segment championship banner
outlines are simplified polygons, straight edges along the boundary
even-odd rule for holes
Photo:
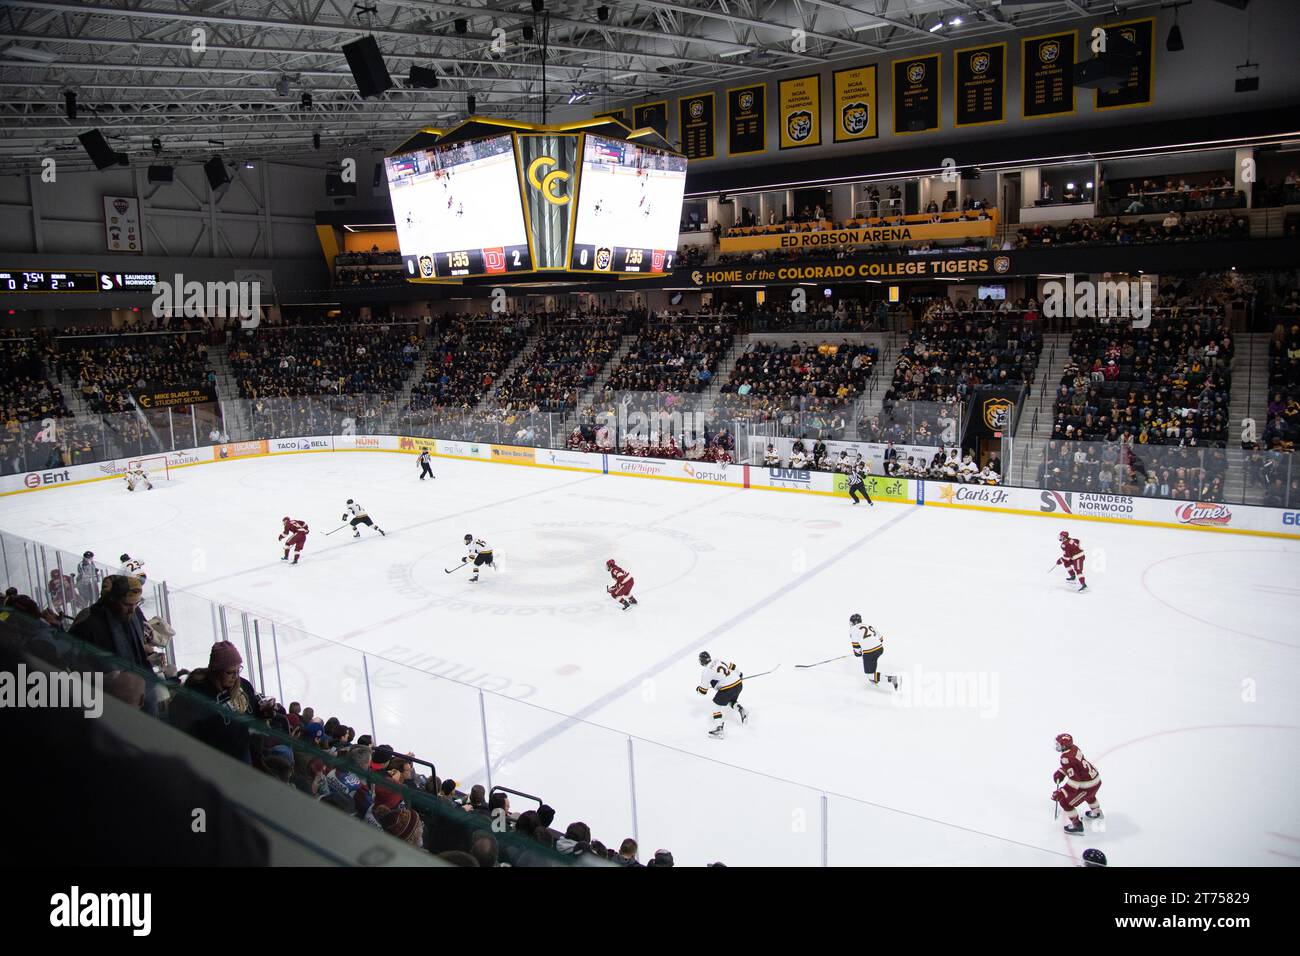
[[[624,109],[595,113],[592,118],[598,119],[607,117],[616,120],[625,125],[628,125],[628,117]]]
[[[577,186],[579,136],[575,134],[535,133],[520,132],[517,138],[522,176],[526,218],[534,243],[534,264],[537,269],[565,269]]]
[[[1005,121],[1006,61],[1006,43],[997,43],[984,46],[960,49],[955,52],[954,87],[954,125],[958,127],[1001,123]]]
[[[779,144],[780,150],[821,145],[820,112],[820,75],[811,75],[779,81],[778,95],[779,103],[778,121],[780,125]]]
[[[958,220],[936,223],[921,222],[900,226],[861,227],[850,229],[792,233],[776,233],[752,236],[724,237],[720,239],[719,252],[726,253],[771,249],[803,249],[839,246],[853,246],[882,244],[927,240],[995,236],[997,228],[996,218],[985,220]]]
[[[108,251],[117,252],[142,253],[141,225],[138,200],[128,197],[103,196],[103,202],[106,244]]]
[[[679,103],[679,130],[681,138],[681,150],[689,160],[713,159],[715,152],[715,102],[714,93],[708,92],[680,98]]]
[[[833,141],[839,143],[879,137],[878,118],[877,66],[871,65],[862,67],[834,71],[832,75],[833,87]]]
[[[1094,110],[1106,110],[1150,105],[1153,100],[1153,72],[1154,62],[1153,43],[1155,22],[1153,18],[1139,20],[1105,26],[1108,50],[1122,45],[1127,49],[1130,44],[1136,49],[1136,58],[1124,85],[1117,90],[1109,91],[1098,89],[1094,91]]]
[[[203,385],[192,388],[176,388],[163,390],[145,389],[134,390],[133,394],[138,405],[143,410],[159,409],[219,401],[217,394],[212,386]]]
[[[668,126],[668,100],[662,100],[633,106],[633,129],[651,128],[666,139]]]
[[[914,256],[878,257],[842,260],[831,263],[800,265],[750,265],[727,268],[695,269],[689,273],[692,284],[701,287],[723,287],[761,283],[830,282],[869,279],[910,279],[923,280],[941,277],[995,279],[1018,273],[1014,270],[1020,257],[1013,252],[995,254],[985,253],[957,253],[939,256]]]
[[[766,150],[766,113],[765,84],[751,85],[727,90],[728,155],[733,156],[761,153]]]
[[[921,56],[893,61],[893,122],[896,135],[939,129],[939,113],[941,66],[941,54]]]
[[[1022,117],[1028,119],[1072,114],[1076,112],[1076,92],[1073,75],[1076,54],[1077,34],[1073,31],[1022,39],[1021,78]]]

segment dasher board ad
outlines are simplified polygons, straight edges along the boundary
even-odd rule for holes
[[[533,267],[524,216],[522,198],[512,136],[506,135],[387,157],[385,163],[406,279],[446,279],[533,271]]]

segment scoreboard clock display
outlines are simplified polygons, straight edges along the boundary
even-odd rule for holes
[[[406,277],[413,280],[457,279],[534,271],[512,138],[506,135],[411,151],[385,159],[389,189]]]
[[[14,271],[0,271],[0,294],[21,292],[38,293],[65,292],[99,292],[99,274],[95,271]]]
[[[587,133],[584,137],[577,211],[569,267],[572,271],[614,274],[659,274],[673,270],[684,191],[687,161],[684,157],[634,143]]]

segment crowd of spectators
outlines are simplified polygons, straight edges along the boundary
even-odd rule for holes
[[[213,643],[205,666],[178,670],[167,662],[166,649],[177,633],[159,616],[147,619],[142,609],[143,579],[119,572],[91,582],[93,602],[63,600],[60,594],[78,594],[72,577],[55,571],[46,609],[32,596],[7,587],[3,600],[7,644],[67,670],[103,672],[105,692],[120,701],[267,775],[268,779],[404,842],[411,848],[439,856],[445,862],[464,867],[538,867],[606,865],[673,867],[671,851],[657,849],[643,864],[636,840],[625,837],[616,850],[595,838],[586,822],[571,821],[562,833],[553,828],[557,812],[544,802],[528,809],[512,807],[510,794],[440,776],[435,764],[356,731],[342,720],[296,702],[285,704],[259,693],[247,676],[241,650],[232,642]]]
[[[1016,303],[1004,311],[994,311],[991,300],[970,302],[938,298],[923,307],[898,358],[891,385],[882,401],[883,412],[891,417],[900,401],[940,403],[965,400],[976,386],[1020,387],[1032,385],[1042,347],[1042,335],[1033,301]]]
[[[504,316],[454,317],[446,324],[435,328],[430,333],[429,352],[422,377],[411,389],[411,410],[416,412],[435,407],[474,408],[485,394],[490,392],[505,369],[526,343],[532,321],[525,315]]]
[[[1232,179],[1226,176],[1209,176],[1202,182],[1188,182],[1187,178],[1167,179],[1163,182],[1147,179],[1112,186],[1108,205],[1128,215],[1171,210],[1195,210],[1240,207],[1245,205],[1244,192],[1235,189]]]
[[[1037,487],[1087,493],[1157,497],[1212,502],[1224,500],[1224,486],[1228,463],[1226,450],[1219,447],[1200,448],[1188,445],[1166,448],[1137,445],[1129,433],[1121,433],[1118,441],[1104,443],[1050,440],[1045,449],[1043,459],[1036,469]]]
[[[302,325],[238,330],[229,344],[228,359],[232,374],[244,399],[353,394],[393,395],[400,390],[419,353],[419,339],[415,323],[397,324]]]
[[[1300,443],[1300,296],[1293,290],[1278,310],[1278,323],[1269,341],[1269,398],[1263,444],[1266,449],[1276,451],[1294,451]]]
[[[162,390],[210,384],[215,380],[215,371],[208,365],[207,333],[196,332],[117,332],[78,336],[60,335],[56,340],[58,366],[72,371],[87,408],[93,413],[108,414],[129,411],[134,408],[132,392],[138,390]]]
[[[536,346],[523,360],[508,380],[497,389],[495,399],[500,406],[512,409],[536,408],[542,411],[561,411],[575,408],[581,392],[592,386],[598,374],[618,348],[626,321],[625,317],[613,315],[583,320],[557,318],[547,321]]]
[[[1172,211],[1162,219],[1127,221],[1118,218],[1074,220],[1065,225],[1041,224],[1022,228],[1017,232],[1016,247],[1021,249],[1048,246],[1074,245],[1163,243],[1189,241],[1240,239],[1249,237],[1249,224],[1246,218],[1229,213],[1188,216]]]
[[[638,335],[627,354],[613,371],[604,385],[606,395],[620,391],[693,393],[703,391],[710,385],[719,360],[731,345],[735,332],[734,324],[719,317],[694,319],[675,319],[647,324]]]

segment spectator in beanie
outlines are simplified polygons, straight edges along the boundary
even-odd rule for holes
[[[174,697],[171,706],[172,723],[180,729],[243,762],[251,762],[249,733],[246,724],[233,720],[194,698],[201,697],[234,715],[254,717],[257,697],[250,682],[240,676],[243,660],[232,642],[218,642],[212,646],[208,667],[197,669],[189,674],[184,683],[182,692]]]
[[[420,816],[405,807],[385,807],[381,806],[376,808],[375,816],[384,830],[391,835],[418,849],[422,847],[423,833],[423,826]]]

